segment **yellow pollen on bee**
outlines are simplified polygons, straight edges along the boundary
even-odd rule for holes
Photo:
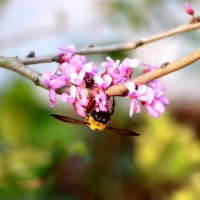
[[[92,116],[90,116],[86,118],[86,122],[87,122],[89,127],[93,130],[96,131],[100,131],[104,130],[107,126],[107,124],[105,124],[98,122],[95,121]]]

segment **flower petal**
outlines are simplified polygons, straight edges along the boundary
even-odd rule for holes
[[[65,93],[62,93],[61,96],[61,100],[65,102],[68,102],[68,98],[70,97],[69,94]]]
[[[74,108],[78,114],[82,117],[86,117],[85,110],[86,109],[82,106],[77,102],[76,101]]]
[[[50,81],[50,79],[52,75],[51,76],[51,71],[45,71],[43,72],[42,73],[42,78],[44,82],[44,84],[48,87],[50,87],[49,83]]]
[[[53,78],[50,82],[50,87],[53,89],[57,89],[64,86],[66,83],[66,81],[63,77],[57,76]]]
[[[155,99],[154,99],[152,103],[152,107],[159,113],[164,113],[165,112],[165,108],[161,101],[159,101]]]
[[[57,47],[58,49],[66,54],[67,54],[67,58],[69,58],[74,54],[75,50],[75,48],[73,44],[71,45],[66,45],[66,48],[62,48],[62,47],[58,45]]]
[[[105,89],[110,86],[110,85],[112,81],[112,79],[110,75],[109,74],[105,74],[104,76],[103,74],[104,85],[104,89]]]
[[[93,68],[93,63],[91,62],[89,63],[87,63],[82,66],[82,69],[86,72],[92,72]]]
[[[77,90],[76,86],[72,85],[70,87],[70,96],[75,98],[76,96]]]
[[[164,96],[159,96],[161,97],[157,98],[160,102],[161,101],[164,106],[167,106],[169,104],[169,100]]]
[[[140,95],[142,95],[146,93],[147,87],[145,84],[139,84],[137,89],[137,93],[138,97]]]
[[[73,97],[72,97],[66,93],[62,93],[61,96],[61,100],[65,102],[73,104],[74,103],[76,99]]]
[[[139,66],[140,62],[140,60],[135,58],[133,59],[129,59],[130,65],[131,68],[135,68]]]
[[[95,84],[96,82],[99,86],[103,86],[102,85],[104,82],[103,78],[99,75],[95,75],[94,78]]]
[[[74,84],[79,85],[80,83],[80,81],[77,73],[75,72],[74,72],[70,74],[70,82],[72,82]]]
[[[156,119],[160,117],[160,114],[155,110],[154,110],[152,106],[146,104],[145,107],[145,108],[149,115]]]
[[[104,112],[108,111],[107,110],[106,106],[101,103],[99,103],[99,110]]]
[[[152,100],[153,101],[155,94],[154,90],[150,87],[147,87],[146,95],[147,99],[147,103],[150,104],[151,104]]]
[[[82,81],[85,75],[85,71],[83,70],[81,70],[78,75],[79,76],[79,80]]]
[[[134,100],[134,109],[135,113],[139,113],[140,111],[140,107],[137,100],[135,98]]]
[[[128,81],[126,84],[126,86],[130,93],[131,95],[135,90],[135,83],[131,82],[133,81]]]
[[[55,90],[51,89],[49,91],[50,105],[51,108],[55,107],[56,99],[56,94]]]
[[[78,100],[79,104],[81,104],[83,106],[87,106],[88,102],[87,96],[86,92],[84,88],[79,88],[78,94],[77,97],[78,95]]]
[[[130,117],[134,116],[133,115],[134,109],[134,101],[131,100],[129,112]]]

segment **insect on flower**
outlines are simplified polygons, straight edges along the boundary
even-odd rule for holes
[[[96,105],[95,106],[96,102],[94,98],[90,98],[88,105],[87,104],[85,115],[86,113],[85,121],[82,121],[65,116],[58,115],[52,114],[50,115],[57,119],[67,123],[69,123],[81,125],[88,125],[92,130],[97,131],[101,131],[105,129],[108,129],[113,132],[116,133],[123,135],[132,136],[139,136],[139,134],[135,132],[132,131],[119,129],[107,126],[114,112],[115,101],[113,97],[113,102],[112,106],[111,111],[103,112],[105,111],[100,111],[98,112],[95,110],[97,106]]]
[[[93,62],[86,62],[86,56],[75,54],[75,49],[74,45],[67,45],[66,48],[59,47],[60,52],[58,61],[59,65],[54,75],[49,71],[44,71],[42,75],[44,83],[49,89],[50,108],[54,108],[56,104],[56,90],[64,86],[69,87],[70,92],[63,92],[61,95],[61,101],[72,104],[78,115],[85,118],[85,121],[81,121],[65,116],[52,114],[53,117],[64,122],[81,125],[88,125],[93,131],[101,131],[105,129],[108,129],[113,132],[123,135],[138,136],[139,134],[133,131],[117,129],[109,126],[111,118],[114,112],[115,102],[114,97],[112,103],[110,102],[110,98],[105,92],[108,87],[127,82],[126,85],[128,93],[121,96],[122,97],[129,95],[131,101],[130,112],[130,116],[132,116],[134,112],[139,114],[140,108],[138,101],[140,101],[147,111],[149,115],[157,119],[165,110],[165,108],[169,103],[168,99],[164,96],[165,86],[161,84],[158,80],[153,80],[147,84],[141,84],[136,87],[133,82],[129,85],[127,81],[130,81],[134,68],[140,65],[149,68],[144,70],[145,73],[156,69],[159,65],[155,64],[149,64],[141,61],[135,58],[133,59],[125,58],[120,64],[119,60],[115,61],[109,57],[107,57],[107,61],[102,63],[101,66],[105,69],[103,73],[99,73],[97,68]]]

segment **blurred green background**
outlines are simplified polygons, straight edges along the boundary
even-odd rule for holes
[[[176,200],[200,200],[200,120],[199,92],[198,87],[200,74],[198,70],[199,61],[190,67],[167,77],[162,78],[162,82],[166,84],[168,89],[167,94],[171,104],[166,108],[166,113],[156,120],[147,115],[144,110],[139,114],[129,118],[129,98],[117,99],[116,109],[112,121],[113,127],[132,130],[140,133],[141,137],[128,137],[117,135],[108,131],[99,132],[93,132],[87,127],[63,123],[50,117],[51,113],[69,116],[80,119],[71,106],[59,101],[55,109],[50,109],[47,91],[35,86],[24,78],[0,68],[0,200],[83,200]],[[162,31],[170,29],[187,22],[191,18],[184,12],[183,5],[184,1],[136,1],[114,1],[88,0],[71,2],[71,1],[33,1],[19,1],[1,1],[2,31],[0,38],[0,55],[18,55],[25,56],[28,51],[34,49],[38,55],[47,54],[56,51],[56,43],[63,46],[73,43],[80,47],[94,43],[99,45],[122,42],[147,36]],[[145,46],[133,52],[120,52],[86,57],[98,64],[104,61],[107,54],[114,59],[122,59],[126,57],[136,57],[150,62],[155,59],[161,62],[172,61],[194,50],[198,47],[199,30],[178,36],[169,39]],[[50,68],[56,70],[56,63],[32,66],[38,71]],[[46,25],[51,20],[50,15],[59,26],[54,27],[51,23],[43,30],[39,24],[44,20]],[[34,24],[34,18],[42,31],[33,36]],[[200,14],[200,6],[198,1],[190,1],[196,11]],[[27,10],[27,22],[24,22],[23,10]],[[50,10],[60,4],[56,13]],[[62,10],[64,5],[69,9],[63,14]],[[13,22],[12,27],[8,18],[9,13]],[[69,21],[77,14],[77,21]],[[16,21],[21,21],[21,25],[15,26]],[[27,34],[27,38],[22,37],[22,33]],[[29,29],[27,24],[32,25],[33,29]],[[82,11],[77,10],[83,6]],[[37,14],[41,20],[36,19]],[[142,72],[135,71],[137,75]],[[18,16],[15,20],[12,16]],[[44,40],[40,39],[45,35]],[[62,28],[66,26],[66,31]]]

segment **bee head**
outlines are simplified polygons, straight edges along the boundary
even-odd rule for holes
[[[100,111],[101,112],[97,112],[95,111],[91,116],[87,117],[86,122],[87,120],[88,125],[91,129],[96,131],[100,131],[104,130],[107,126],[109,121],[110,121],[110,117],[109,113]]]

